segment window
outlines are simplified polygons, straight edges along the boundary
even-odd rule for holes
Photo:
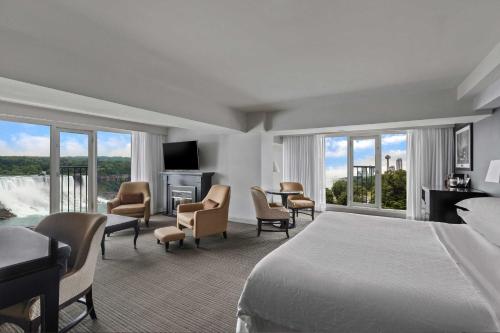
[[[106,203],[115,197],[119,189],[121,182],[130,181],[131,177],[131,134],[125,133],[103,132],[99,131],[97,134],[97,190],[98,212],[106,212]]]
[[[382,149],[382,208],[391,209],[395,209],[406,210],[406,145],[407,135],[403,133],[399,133],[397,134],[385,134],[381,135]]]
[[[50,127],[48,126],[6,121],[0,121],[0,225],[24,225],[28,226],[37,224],[43,217],[49,214],[50,208]]]
[[[347,205],[348,170],[347,166],[348,156],[347,147],[348,137],[325,137],[325,158],[326,202],[328,204]]]
[[[325,138],[325,166],[326,200],[327,204],[331,204],[347,206],[360,206],[376,208],[406,210],[406,133],[399,133],[388,133],[358,136],[331,136]]]

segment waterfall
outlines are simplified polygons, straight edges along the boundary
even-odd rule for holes
[[[0,176],[0,208],[4,208],[8,209],[18,217],[22,218],[34,215],[41,216],[48,215],[50,210],[50,176],[44,175],[34,176]],[[90,198],[84,193],[87,189],[87,176],[76,176],[76,182],[74,176],[61,176],[61,186],[58,190],[62,197],[60,200],[62,207],[61,211],[80,211],[80,200],[81,202],[81,210],[86,212],[87,202]],[[106,200],[102,198],[98,198],[98,202],[105,204]]]
[[[0,176],[0,203],[3,207],[12,211],[17,217],[26,217],[32,215],[45,215],[49,214],[50,204],[50,176],[40,175],[42,176]]]

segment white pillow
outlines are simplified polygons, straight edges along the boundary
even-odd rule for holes
[[[466,211],[457,208],[457,214],[473,229],[485,237],[488,241],[500,247],[500,198],[488,197],[482,197],[480,198],[473,198],[464,200],[456,204],[457,207],[464,208],[468,210]]]

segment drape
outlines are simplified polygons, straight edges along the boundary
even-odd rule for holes
[[[285,136],[283,139],[283,177],[284,181],[300,182],[304,187],[304,195],[312,198],[316,204],[315,210],[319,211],[324,211],[326,207],[325,189],[324,182],[324,135],[310,135],[306,136]]]
[[[452,128],[425,128],[423,129],[413,129],[408,131],[407,144],[407,210],[406,214],[408,219],[420,220],[424,218],[421,201],[421,194],[422,186],[443,186],[446,175],[453,172],[453,152],[454,136]]]
[[[166,141],[166,137],[162,135],[140,132],[132,132],[132,147],[131,170],[131,177],[132,181],[145,181],[149,182],[151,194],[151,213],[154,214],[165,210],[165,204],[162,196],[160,172],[164,170],[163,161],[163,145]]]

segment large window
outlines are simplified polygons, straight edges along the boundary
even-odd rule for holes
[[[97,188],[98,212],[106,212],[106,202],[115,197],[119,189],[121,182],[130,181],[131,173],[131,135],[127,133],[101,132],[97,132]]]
[[[35,225],[45,216],[49,214],[50,208],[50,127],[46,126],[6,121],[0,121],[0,225]]]
[[[364,206],[374,208],[393,209],[402,210],[406,209],[406,133],[385,133],[380,134],[357,136],[330,136],[325,138],[325,165],[326,199],[327,204],[331,204],[347,206]]]

